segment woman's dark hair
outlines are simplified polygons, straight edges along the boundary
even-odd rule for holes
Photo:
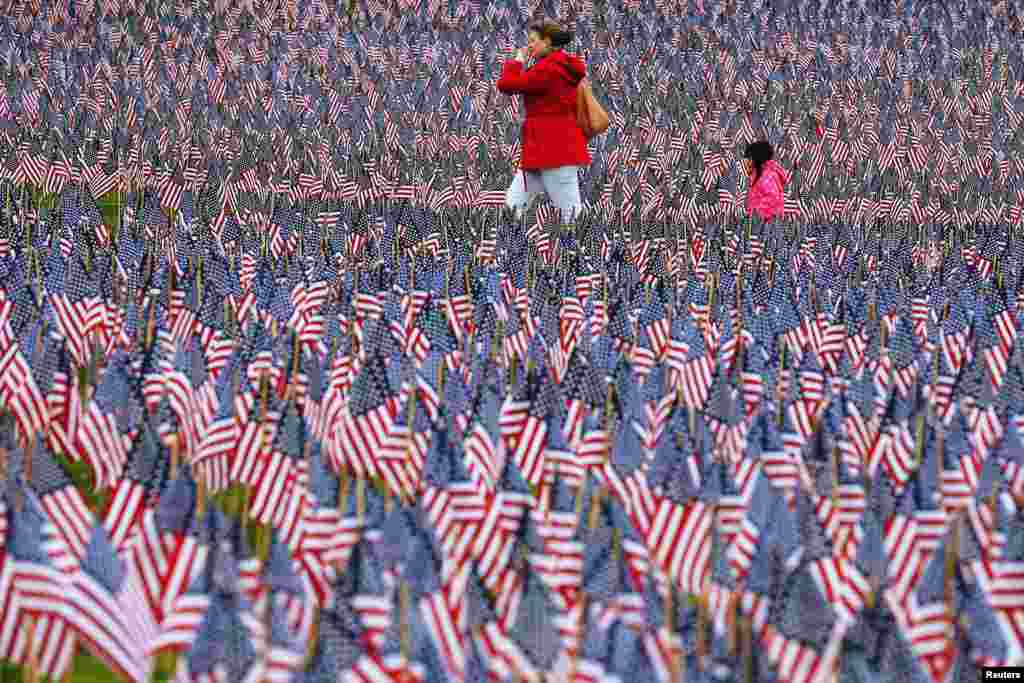
[[[528,31],[537,33],[542,38],[550,39],[554,48],[560,48],[570,44],[574,38],[574,32],[565,29],[557,22],[550,20],[544,20],[531,23],[528,28]]]
[[[774,155],[773,148],[769,142],[763,140],[748,144],[745,150],[744,158],[752,161],[755,168],[755,181],[760,177],[764,164],[772,159]]]

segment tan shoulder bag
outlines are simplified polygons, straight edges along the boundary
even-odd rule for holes
[[[605,132],[610,125],[610,119],[606,111],[594,96],[588,79],[584,79],[579,85],[577,91],[577,121],[585,136],[589,140]]]

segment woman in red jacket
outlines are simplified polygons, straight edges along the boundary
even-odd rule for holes
[[[542,189],[561,211],[564,223],[571,223],[582,209],[579,187],[578,169],[591,161],[582,130],[578,126],[576,114],[577,87],[587,74],[585,64],[577,57],[566,53],[562,48],[572,41],[573,35],[551,20],[530,25],[528,36],[528,48],[519,49],[514,59],[505,63],[497,87],[502,94],[524,94],[526,115],[522,130],[522,150],[520,169],[506,195],[506,205],[516,211],[518,218]],[[523,65],[527,51],[538,60],[527,70]]]

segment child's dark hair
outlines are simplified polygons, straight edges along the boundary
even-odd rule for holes
[[[772,159],[774,155],[773,149],[770,143],[764,140],[762,140],[747,145],[744,155],[744,159],[750,159],[754,165],[755,171],[754,179],[755,181],[760,177],[764,164]]]

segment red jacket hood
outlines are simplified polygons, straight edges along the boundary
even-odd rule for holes
[[[586,77],[586,68],[585,64],[579,57],[567,53],[563,50],[559,49],[552,52],[540,61],[546,65],[554,66],[556,70],[563,74],[568,82],[574,86],[579,84]]]

